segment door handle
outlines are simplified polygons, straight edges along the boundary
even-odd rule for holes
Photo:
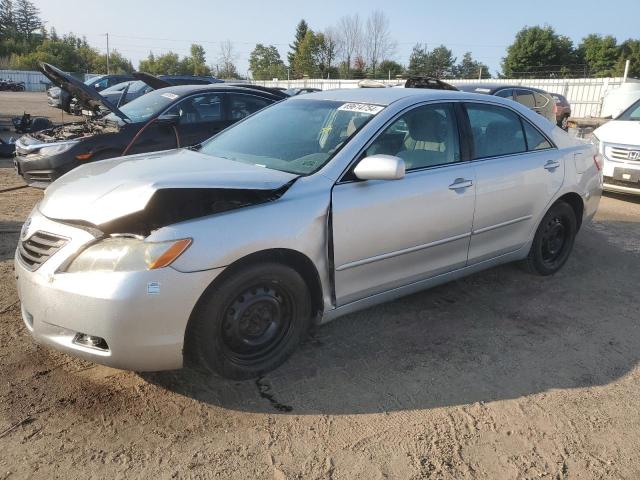
[[[454,182],[448,187],[451,190],[455,190],[467,188],[472,186],[473,185],[473,181],[468,179],[460,178],[456,178]]]
[[[552,171],[560,166],[560,162],[556,160],[548,160],[544,166],[544,168],[548,171]]]

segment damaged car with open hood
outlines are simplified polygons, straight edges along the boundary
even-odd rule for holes
[[[576,140],[521,104],[501,98],[454,91],[418,89],[350,89],[319,92],[293,97],[255,113],[196,147],[108,160],[78,167],[52,184],[24,224],[15,257],[17,285],[24,325],[37,341],[79,357],[114,367],[140,371],[176,369],[191,361],[223,376],[236,379],[256,377],[278,366],[292,353],[312,325],[506,262],[522,261],[533,274],[550,275],[560,270],[569,257],[579,227],[595,215],[602,191],[602,159],[592,145]]]
[[[184,85],[158,89],[137,98],[119,108],[112,102],[93,89],[49,64],[42,64],[41,69],[53,82],[60,85],[81,102],[85,116],[82,121],[65,124],[22,136],[17,140],[15,164],[17,171],[29,185],[43,188],[59,177],[76,167],[85,163],[116,157],[196,145],[244,117],[287,96],[276,90],[246,86],[227,86],[222,83],[206,85]]]

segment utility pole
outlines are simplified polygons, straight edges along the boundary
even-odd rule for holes
[[[106,52],[107,50],[106,57],[106,62],[107,74],[110,74],[110,59],[109,40],[109,33],[106,33]]]
[[[623,82],[621,83],[626,83],[628,75],[630,65],[630,61],[628,58],[625,63],[624,73],[623,78]]]
[[[482,80],[482,75],[483,67],[481,66],[480,65],[479,70],[478,80]]]

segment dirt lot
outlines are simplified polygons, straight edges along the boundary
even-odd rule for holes
[[[622,197],[604,197],[595,223],[583,227],[568,265],[557,275],[548,279],[527,275],[514,265],[501,267],[404,299],[349,316],[317,330],[287,364],[258,382],[229,382],[209,379],[188,371],[140,375],[85,363],[33,343],[21,321],[13,279],[12,258],[20,226],[41,193],[28,187],[0,194],[0,478],[306,478],[360,479],[394,478],[549,478],[640,478],[640,322],[637,299],[640,276],[640,201]],[[0,165],[0,189],[20,184],[7,161]]]

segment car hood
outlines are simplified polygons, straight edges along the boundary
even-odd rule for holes
[[[107,109],[115,114],[125,122],[129,120],[127,116],[122,112],[111,102],[104,97],[95,89],[81,82],[51,65],[43,62],[39,64],[40,70],[47,78],[74,97],[78,99],[82,105],[94,111],[99,108]]]
[[[153,75],[143,72],[133,72],[133,76],[136,80],[140,80],[142,81],[155,90],[168,87],[174,85],[174,83],[164,79],[159,78]]]
[[[186,149],[181,149],[154,154],[145,154],[99,161],[78,167],[60,178],[48,187],[39,208],[42,214],[52,219],[84,222],[98,226],[116,219],[144,210],[151,197],[161,189],[220,189],[243,190],[274,190],[282,187],[295,179],[297,175],[208,155]]]
[[[602,142],[632,145],[636,146],[640,144],[640,122],[636,121],[612,120],[597,128],[593,133]]]

